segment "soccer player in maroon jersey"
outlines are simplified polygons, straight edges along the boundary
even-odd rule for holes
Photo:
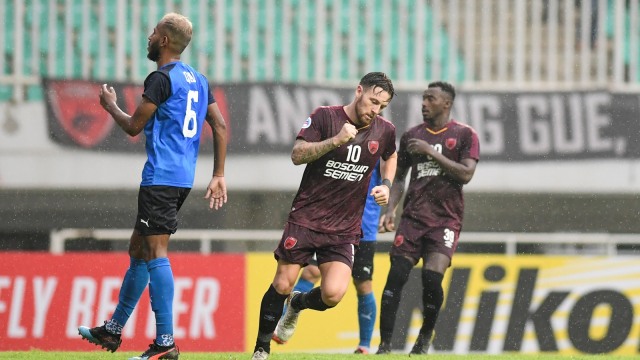
[[[395,173],[397,158],[395,139],[395,126],[379,115],[395,95],[392,81],[384,73],[372,72],[363,77],[356,89],[354,99],[347,105],[318,107],[303,124],[294,144],[291,157],[294,165],[307,164],[300,185],[292,205],[282,238],[274,254],[277,261],[277,269],[272,283],[262,298],[259,321],[259,328],[252,360],[263,360],[269,358],[271,338],[281,343],[286,342],[293,334],[300,311],[304,309],[323,311],[337,305],[343,297],[349,286],[355,250],[361,238],[361,221],[371,175],[379,159],[383,183],[370,191],[379,205],[385,205],[388,201],[392,178]],[[322,279],[321,284],[307,293],[292,292],[300,270],[311,261],[315,252]],[[281,317],[285,300],[288,306],[285,314]]]
[[[411,175],[401,218],[390,254],[391,265],[381,300],[380,323],[381,342],[377,354],[390,353],[393,329],[403,286],[407,282],[410,272],[419,260],[423,258],[422,277],[423,324],[410,354],[427,354],[437,317],[444,298],[442,280],[454,254],[462,226],[464,205],[462,189],[473,177],[479,157],[479,141],[476,132],[470,127],[451,119],[450,114],[455,97],[455,89],[450,83],[437,81],[429,84],[423,95],[422,109],[423,123],[406,131],[401,138],[398,153],[397,169],[386,212],[382,223],[385,230],[393,231],[395,227],[395,210],[404,193],[406,173],[411,169]]]

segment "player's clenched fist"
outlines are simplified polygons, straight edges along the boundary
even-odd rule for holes
[[[374,197],[374,199],[378,205],[382,206],[387,205],[389,198],[390,188],[386,185],[381,185],[374,187],[371,192],[370,195]]]
[[[345,143],[346,143],[352,139],[356,136],[358,132],[356,128],[353,124],[347,123],[345,123],[342,128],[340,132],[335,136],[336,140],[336,144],[339,146]]]

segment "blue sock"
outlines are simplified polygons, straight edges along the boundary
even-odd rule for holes
[[[173,345],[173,317],[172,309],[174,293],[174,281],[169,259],[165,257],[154,259],[148,262],[148,268],[150,277],[149,290],[151,301],[151,307],[155,314],[156,322],[156,344],[163,346],[168,346]]]
[[[314,285],[315,284],[311,282],[302,278],[300,278],[295,285],[293,290],[295,291],[299,291],[304,293],[308,292],[313,289]]]
[[[123,327],[130,317],[149,281],[149,273],[147,269],[147,265],[145,261],[141,259],[130,258],[130,266],[125,274],[119,294],[119,301],[111,320],[107,326],[111,327],[110,331],[117,334],[121,333]]]
[[[359,345],[365,347],[369,348],[376,319],[377,313],[377,306],[373,292],[365,295],[358,295],[358,316],[360,340]]]

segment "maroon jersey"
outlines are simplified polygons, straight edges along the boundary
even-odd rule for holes
[[[463,185],[446,174],[437,163],[427,156],[410,155],[407,151],[407,140],[414,138],[424,140],[446,157],[456,162],[469,158],[479,161],[479,141],[476,132],[470,127],[452,120],[441,131],[433,132],[428,129],[424,123],[410,129],[404,133],[401,139],[398,154],[398,168],[404,168],[411,167],[410,181],[404,203],[402,217],[412,219],[428,227],[450,227],[460,230],[462,224],[464,207],[463,190]]]
[[[379,158],[386,160],[396,151],[395,138],[395,125],[378,115],[368,127],[359,129],[355,138],[306,165],[299,189],[294,199],[288,221],[295,224],[320,232],[329,234],[356,235],[361,234],[361,220],[371,175]],[[308,142],[319,142],[337,135],[349,119],[342,106],[330,106],[317,108],[305,122],[297,137]]]

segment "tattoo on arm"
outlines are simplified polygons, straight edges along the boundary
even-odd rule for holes
[[[337,148],[333,141],[333,138],[329,138],[324,140],[320,142],[311,142],[299,141],[295,144],[292,155],[292,159],[295,164],[303,164],[315,161],[333,149]]]

